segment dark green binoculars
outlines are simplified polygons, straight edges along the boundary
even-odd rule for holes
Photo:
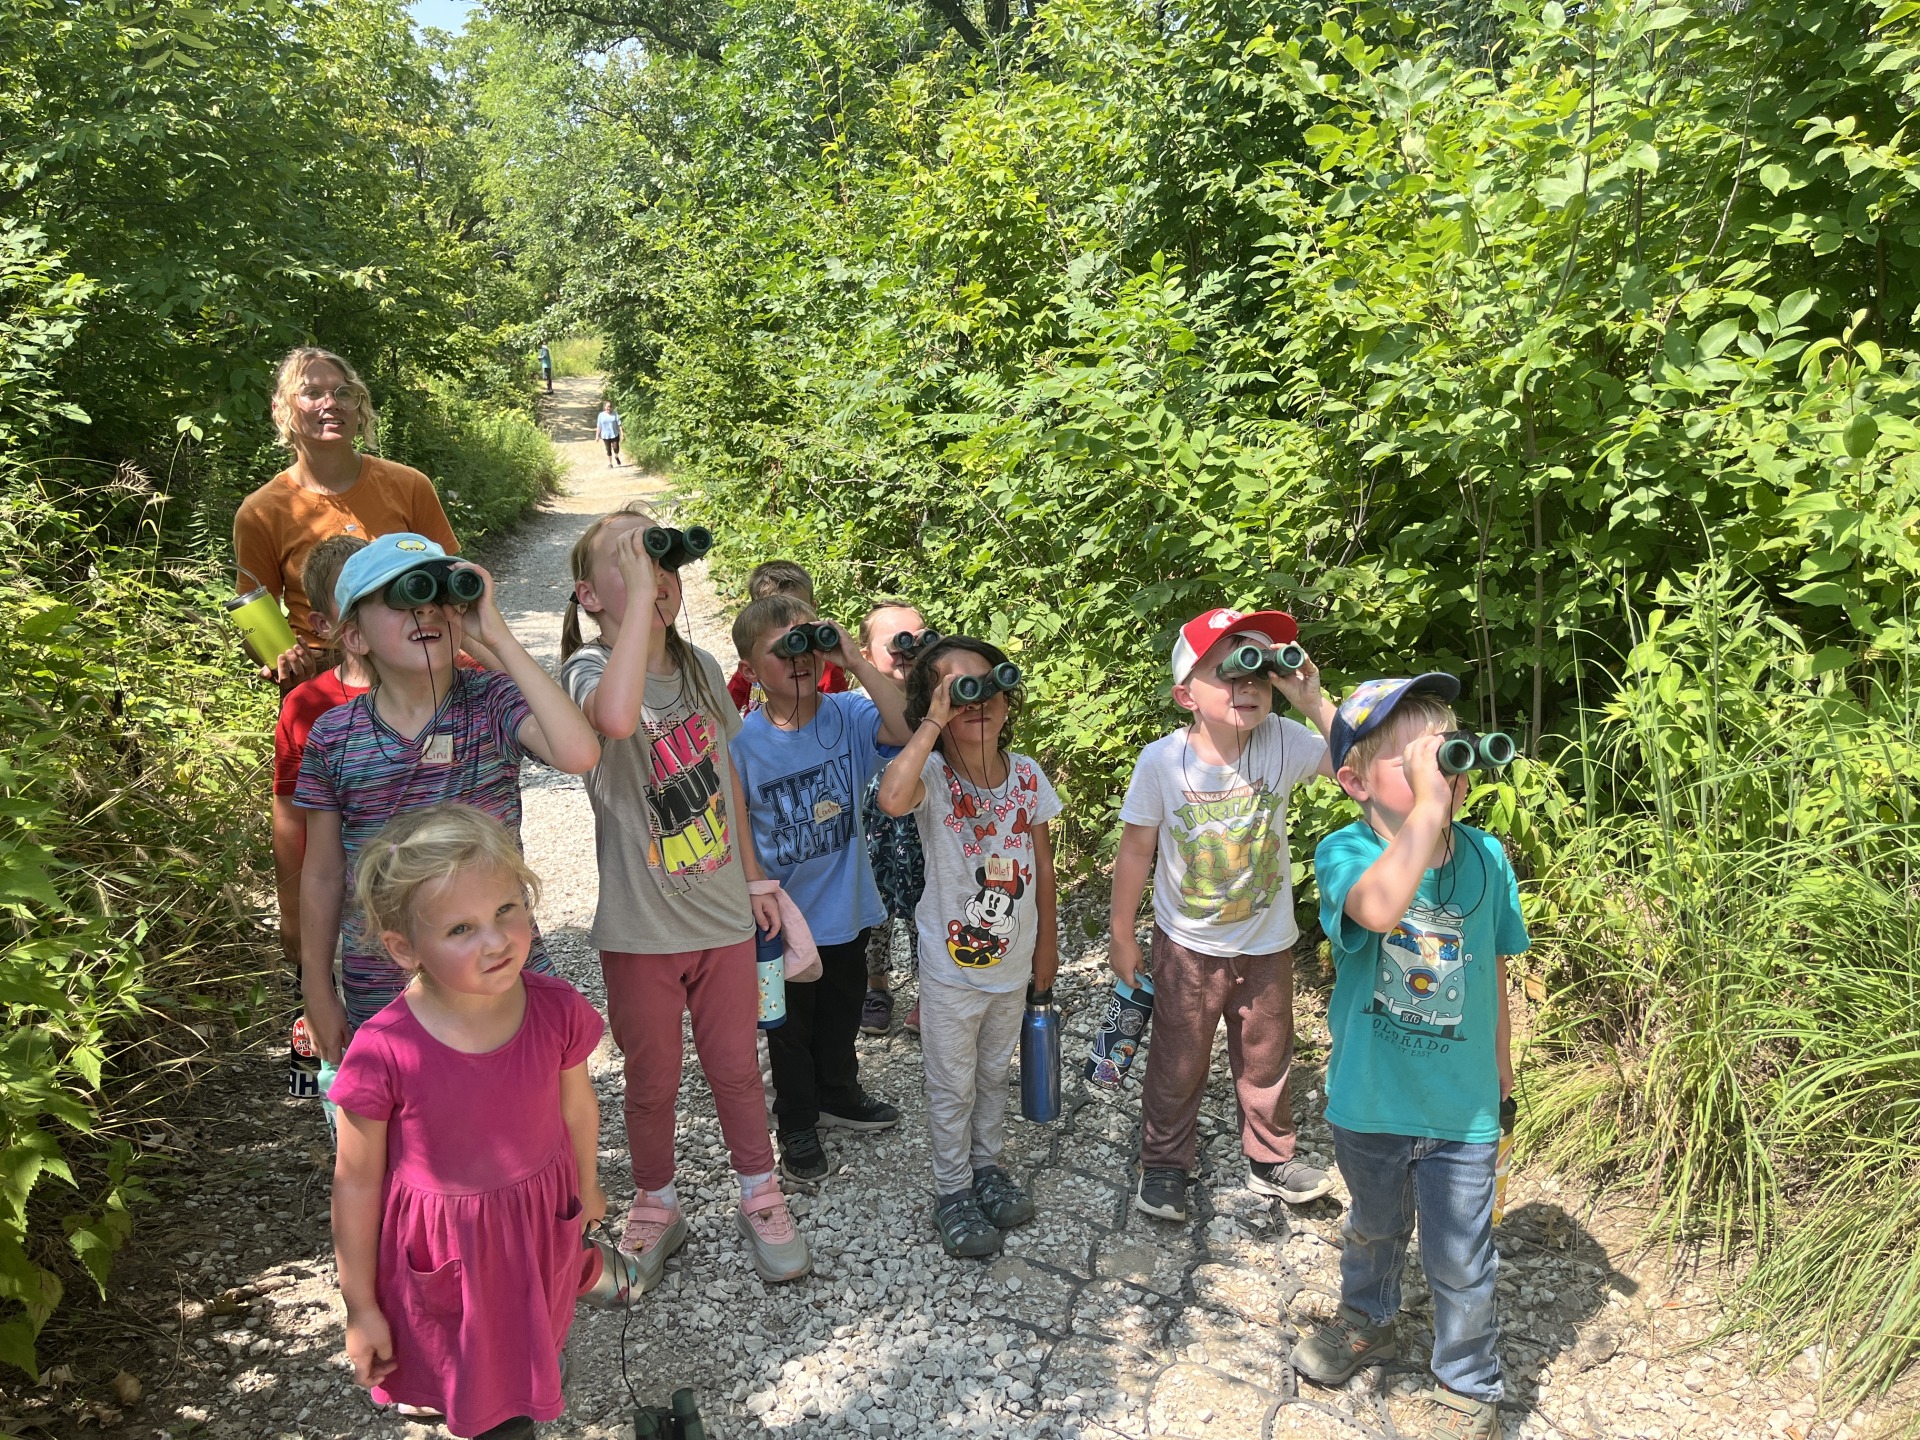
[[[704,557],[712,547],[713,535],[706,527],[692,526],[683,531],[677,528],[656,526],[645,531],[642,544],[650,556],[664,569],[676,571],[687,563]]]
[[[1218,678],[1230,680],[1266,672],[1282,676],[1298,672],[1306,662],[1306,653],[1300,645],[1289,642],[1270,648],[1251,641],[1236,647],[1217,669]]]
[[[939,632],[930,628],[917,633],[906,631],[897,632],[890,642],[889,648],[896,654],[904,658],[910,659],[937,643],[942,638]]]
[[[798,625],[774,641],[773,649],[775,654],[791,658],[795,658],[812,651],[830,654],[838,650],[841,642],[837,626],[824,622]]]
[[[469,605],[480,600],[485,592],[485,583],[481,575],[471,567],[457,569],[453,560],[436,558],[405,571],[388,583],[381,595],[387,607],[397,610],[416,609],[432,603]]]
[[[1009,662],[1001,662],[986,675],[966,674],[956,676],[950,681],[949,694],[953,704],[964,706],[979,704],[989,699],[996,693],[1010,692],[1020,685],[1022,677],[1019,667]]]
[[[706,1440],[706,1429],[697,1407],[697,1397],[691,1389],[684,1388],[674,1392],[669,1407],[639,1406],[634,1415],[636,1440]]]
[[[1446,733],[1438,752],[1438,766],[1446,775],[1457,775],[1476,769],[1497,769],[1505,766],[1513,760],[1517,749],[1510,737],[1502,732],[1490,732],[1483,734],[1463,730]]]

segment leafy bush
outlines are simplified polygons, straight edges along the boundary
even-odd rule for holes
[[[270,692],[248,681],[218,612],[221,576],[211,567],[164,566],[150,545],[129,544],[46,497],[25,473],[8,468],[0,521],[0,666],[21,681],[0,697],[0,997],[7,1037],[0,1044],[0,1281],[0,1359],[35,1374],[33,1338],[62,1295],[60,1250],[104,1290],[112,1254],[129,1232],[139,1176],[125,1128],[160,1074],[206,1047],[191,1024],[202,1012],[264,1001],[252,900],[268,845],[261,791],[273,712]],[[146,516],[160,503],[138,473],[128,472],[94,500]]]

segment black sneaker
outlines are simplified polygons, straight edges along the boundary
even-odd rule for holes
[[[1006,1230],[1025,1224],[1035,1217],[1035,1208],[1032,1200],[1011,1178],[1002,1167],[992,1166],[975,1170],[972,1192],[982,1214],[998,1229]]]
[[[831,1102],[822,1101],[817,1122],[820,1128],[840,1128],[858,1131],[877,1131],[891,1128],[899,1122],[900,1114],[895,1107],[867,1095],[864,1091],[856,1089],[851,1095]]]
[[[826,1177],[829,1172],[829,1166],[816,1129],[808,1129],[779,1135],[780,1171],[786,1177],[797,1182],[812,1184]]]
[[[891,1030],[893,1007],[893,998],[890,992],[869,988],[864,997],[859,1028],[861,1033],[870,1036],[886,1036]]]
[[[1185,1197],[1187,1177],[1181,1169],[1156,1167],[1143,1170],[1133,1202],[1136,1209],[1151,1216],[1172,1221],[1185,1221],[1187,1217]]]
[[[1279,1198],[1290,1205],[1302,1205],[1327,1194],[1333,1189],[1333,1179],[1325,1172],[1296,1158],[1283,1162],[1262,1162],[1249,1160],[1248,1188],[1258,1194]]]
[[[982,1212],[973,1194],[964,1191],[936,1198],[934,1217],[943,1248],[949,1256],[957,1258],[983,1258],[1000,1253],[1003,1242],[1001,1232]]]

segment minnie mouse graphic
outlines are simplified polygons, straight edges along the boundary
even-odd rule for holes
[[[992,878],[989,871],[1001,869],[998,863],[976,868],[977,891],[963,906],[964,918],[949,921],[947,947],[955,964],[964,968],[986,968],[999,964],[1006,955],[1015,935],[1015,906],[1026,890],[1026,879],[1020,868],[1009,861],[1005,862],[1005,878]]]

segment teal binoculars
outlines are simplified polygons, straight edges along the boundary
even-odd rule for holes
[[[1019,667],[1009,662],[1001,662],[985,675],[967,674],[956,676],[950,682],[949,695],[954,705],[967,706],[983,703],[997,693],[1010,692],[1019,686],[1023,677]]]
[[[452,559],[432,559],[402,573],[387,584],[381,595],[386,607],[396,610],[412,610],[434,603],[468,605],[479,601],[485,593],[485,583],[481,575],[472,568],[456,568]]]
[[[1217,676],[1225,681],[1267,672],[1278,675],[1288,675],[1298,672],[1306,662],[1306,653],[1300,645],[1289,642],[1270,648],[1251,641],[1236,647],[1217,669]]]
[[[773,646],[774,654],[796,659],[812,650],[831,655],[841,646],[840,633],[835,625],[825,622],[798,625],[777,639]]]
[[[1516,748],[1511,738],[1503,732],[1488,732],[1484,734],[1462,730],[1446,733],[1438,753],[1438,766],[1445,775],[1456,775],[1477,769],[1498,769],[1510,763],[1515,758]]]
[[[917,633],[908,631],[896,632],[889,644],[890,650],[905,659],[912,659],[923,651],[930,648],[942,638],[938,631],[928,628]]]
[[[683,531],[677,528],[656,526],[644,532],[643,547],[661,568],[676,571],[687,563],[704,557],[713,546],[712,532],[703,526],[692,526]]]

